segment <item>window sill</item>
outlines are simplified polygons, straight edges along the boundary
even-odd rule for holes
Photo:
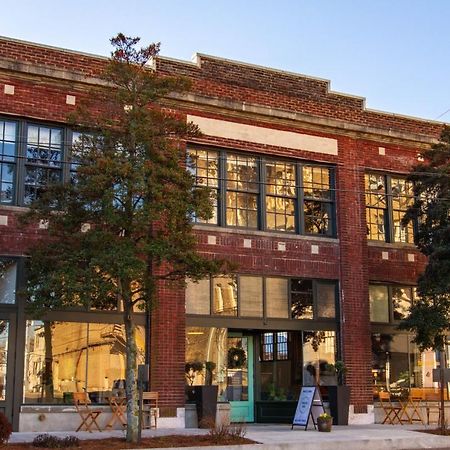
[[[376,247],[400,249],[415,250],[419,251],[417,248],[415,244],[404,243],[398,242],[391,243],[387,242],[372,240],[368,240],[367,242],[369,247]]]
[[[259,236],[269,238],[273,238],[285,240],[305,240],[309,241],[316,240],[319,242],[339,243],[339,239],[333,237],[317,235],[301,235],[293,233],[282,233],[249,229],[226,227],[221,227],[214,225],[201,225],[197,224],[193,227],[195,231],[204,231],[221,233],[236,234],[248,236]]]

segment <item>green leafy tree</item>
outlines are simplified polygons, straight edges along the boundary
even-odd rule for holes
[[[422,154],[423,161],[414,167],[408,179],[414,183],[415,202],[408,210],[403,222],[416,221],[418,225],[418,231],[415,236],[415,242],[421,252],[428,257],[426,269],[420,276],[418,280],[418,297],[413,304],[410,311],[410,315],[401,322],[400,328],[415,333],[414,343],[416,342],[420,350],[431,349],[439,352],[441,370],[445,365],[445,357],[444,350],[450,323],[450,127],[444,127],[439,142],[433,145]],[[443,391],[444,385],[441,372],[441,400],[443,404]],[[445,416],[441,414],[441,427],[445,427]]]
[[[169,93],[186,91],[189,87],[188,79],[158,75],[146,64],[159,53],[159,43],[138,49],[139,38],[131,38],[120,34],[111,40],[114,50],[103,76],[104,84],[91,92],[87,103],[76,112],[73,121],[84,132],[73,148],[72,167],[78,166],[72,182],[64,185],[52,185],[33,203],[24,221],[46,220],[50,239],[38,243],[30,252],[28,287],[29,309],[41,318],[46,311],[75,307],[123,310],[126,340],[127,441],[138,442],[137,359],[134,314],[137,308],[149,311],[155,306],[158,282],[184,283],[186,277],[196,281],[208,275],[226,271],[230,268],[225,261],[206,259],[196,251],[196,239],[192,232],[194,216],[207,219],[212,215],[209,189],[194,189],[195,180],[186,167],[185,140],[199,131],[194,126],[161,105],[161,100]]]

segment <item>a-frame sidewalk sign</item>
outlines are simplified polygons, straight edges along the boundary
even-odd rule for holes
[[[296,426],[303,426],[306,431],[311,417],[315,430],[316,428],[317,417],[321,414],[326,412],[325,411],[319,388],[314,386],[304,386],[301,390],[295,414],[293,420],[291,430]]]

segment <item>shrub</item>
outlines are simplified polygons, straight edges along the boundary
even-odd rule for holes
[[[33,447],[50,448],[63,448],[74,447],[79,446],[79,439],[74,436],[69,436],[62,438],[55,436],[47,434],[41,434],[36,436],[33,442]]]
[[[7,443],[9,439],[12,432],[12,426],[5,415],[4,414],[0,412],[0,444],[3,444]]]
[[[210,427],[208,434],[213,442],[217,444],[225,444],[230,441],[238,441],[246,436],[246,430],[245,425],[241,424],[236,424],[228,425],[223,424],[219,425]]]

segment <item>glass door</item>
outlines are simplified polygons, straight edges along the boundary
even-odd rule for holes
[[[253,337],[249,336],[237,336],[229,335],[227,342],[227,359],[226,396],[231,406],[231,422],[254,422],[254,400],[253,377],[254,364],[253,363]]]

